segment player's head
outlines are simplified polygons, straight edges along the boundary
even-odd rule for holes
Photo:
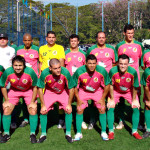
[[[18,55],[16,56],[12,59],[12,64],[15,74],[20,75],[23,73],[25,67],[26,67],[25,63],[25,59],[21,56]]]
[[[31,46],[32,41],[32,37],[31,34],[27,33],[25,33],[23,37],[23,42],[24,44],[26,49],[29,49]]]
[[[56,35],[54,31],[48,31],[47,34],[46,40],[48,44],[48,45],[53,46],[55,44],[56,40]]]
[[[13,45],[15,43],[12,41],[10,41],[10,45]]]
[[[123,34],[125,35],[125,39],[127,42],[131,42],[133,40],[134,34],[134,27],[130,24],[126,24],[124,28],[124,33]]]
[[[79,40],[79,36],[75,34],[72,34],[69,38],[70,47],[74,49],[74,48],[78,48]]]
[[[127,71],[129,63],[129,57],[125,54],[123,54],[119,56],[118,61],[118,66],[121,73],[125,73]]]
[[[105,32],[99,31],[98,33],[97,31],[96,37],[97,43],[99,46],[103,46],[105,44],[106,40],[106,36]]]
[[[89,55],[88,55],[86,59],[86,63],[87,71],[91,73],[92,72],[94,72],[97,64],[97,57],[96,59],[95,55],[91,54]]]
[[[7,46],[8,42],[8,35],[4,33],[0,33],[0,47],[4,48],[5,47]]]
[[[59,76],[61,73],[61,65],[59,60],[54,58],[50,60],[49,63],[49,68],[53,75],[55,76]]]

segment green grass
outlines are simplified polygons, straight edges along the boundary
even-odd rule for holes
[[[54,110],[49,112],[48,118],[49,118],[47,134],[47,139],[44,143],[40,144],[31,144],[29,140],[29,131],[30,133],[29,124],[27,127],[21,128],[17,128],[13,133],[11,136],[11,140],[4,144],[0,144],[0,150],[32,150],[36,149],[43,150],[51,150],[49,149],[56,150],[150,150],[150,138],[139,140],[134,139],[131,135],[131,117],[132,111],[129,104],[126,103],[127,107],[126,106],[125,116],[127,127],[121,130],[115,130],[115,139],[110,141],[102,141],[101,137],[100,136],[100,126],[98,120],[96,126],[93,130],[83,130],[82,128],[83,137],[80,141],[72,143],[73,144],[68,143],[65,139],[65,135],[64,130],[60,129],[57,129],[58,117],[57,109]],[[143,99],[143,95],[141,96],[142,114],[142,118],[141,118],[143,121],[144,105],[142,99]],[[88,121],[89,117],[89,113],[87,109],[84,114],[85,116],[85,120]],[[74,118],[75,116],[75,106],[76,104],[74,102],[73,106]],[[74,137],[75,133],[74,131],[75,129],[72,125],[72,137],[73,135]],[[37,137],[39,138],[41,130],[39,129]],[[141,136],[143,134],[140,130],[139,132]],[[20,120],[16,120],[19,122],[21,121],[21,117]],[[142,92],[143,94],[143,89],[142,88]],[[21,113],[20,118],[22,115]],[[116,121],[115,124],[117,124]]]

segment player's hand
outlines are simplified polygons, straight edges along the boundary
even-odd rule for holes
[[[110,108],[114,108],[115,106],[115,101],[112,99],[110,99],[107,104],[108,111]]]
[[[44,105],[40,107],[42,108],[41,109],[40,113],[43,115],[47,114],[47,109],[45,105]]]
[[[133,100],[132,103],[132,108],[138,108],[139,109],[140,108],[140,104],[138,100]]]
[[[66,112],[69,114],[73,113],[72,112],[72,106],[68,104],[66,107]]]
[[[150,108],[150,101],[145,101],[146,106],[149,108]]]
[[[29,109],[31,109],[36,110],[37,108],[37,104],[35,102],[31,102],[29,105]]]
[[[4,101],[3,105],[3,109],[7,108],[8,106],[11,110],[11,103],[8,102],[10,101]]]

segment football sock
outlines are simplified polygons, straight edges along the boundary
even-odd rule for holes
[[[102,129],[101,133],[104,132],[106,132],[106,113],[102,114],[99,113],[99,119],[101,126],[101,131]]]
[[[139,109],[137,108],[133,108],[132,121],[132,133],[136,132],[138,127],[140,114],[139,111]]]
[[[150,132],[150,110],[145,110],[145,118],[147,129],[148,132]]]
[[[113,126],[114,120],[114,108],[110,108],[107,112],[107,120],[108,124],[109,132],[114,132]]]
[[[37,126],[38,119],[38,115],[37,114],[35,115],[29,115],[30,127],[30,134],[35,134],[35,133]]]
[[[3,124],[4,134],[8,134],[9,136],[10,132],[10,127],[11,119],[11,115],[3,115]]]
[[[76,114],[76,123],[77,133],[81,133],[81,125],[83,121],[83,114]]]
[[[71,135],[71,131],[72,119],[72,112],[71,114],[67,114],[66,112],[65,116],[65,120],[66,128],[66,135]]]
[[[41,130],[42,130],[41,135],[46,135],[47,121],[47,115],[42,115],[41,113],[40,118]]]

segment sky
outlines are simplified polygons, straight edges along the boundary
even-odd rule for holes
[[[45,4],[47,4],[51,2],[54,3],[54,2],[59,3],[67,2],[71,4],[72,5],[73,5],[77,6],[78,3],[78,6],[88,5],[88,4],[93,3],[97,3],[103,0],[34,0],[37,1],[41,1]],[[112,0],[110,0],[110,1],[111,1]]]

